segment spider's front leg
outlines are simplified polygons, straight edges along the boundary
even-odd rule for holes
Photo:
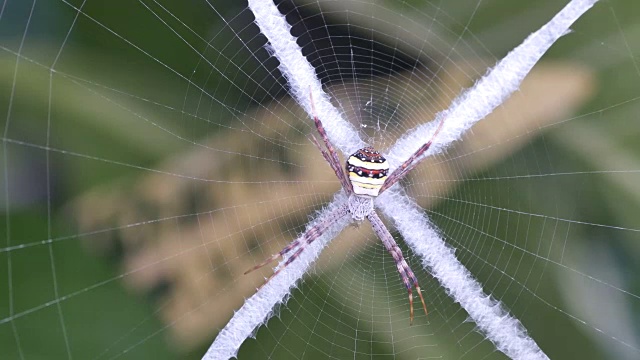
[[[282,249],[281,251],[271,256],[261,263],[248,270],[244,273],[245,275],[266,265],[287,254],[294,249],[298,248],[265,282],[260,288],[268,283],[276,275],[290,264],[303,252],[305,248],[323,234],[336,222],[348,214],[349,212],[348,206],[345,204],[328,213],[313,226],[311,227],[304,233]]]
[[[383,243],[386,249],[392,256],[396,264],[399,273],[408,291],[410,306],[410,324],[412,324],[414,319],[413,300],[412,285],[414,286],[420,298],[426,316],[428,314],[425,302],[416,276],[406,262],[402,254],[400,249],[390,233],[375,211],[372,211],[367,217],[371,223],[372,227]]]

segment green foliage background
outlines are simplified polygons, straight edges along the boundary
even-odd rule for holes
[[[243,93],[228,87],[219,95],[216,88],[206,89],[223,101],[206,109],[216,125],[176,117],[129,97],[133,95],[180,109],[189,98],[183,76],[198,84],[225,83],[216,73],[198,72],[198,54],[153,17],[145,6],[161,9],[155,2],[86,1],[82,11],[118,33],[119,37],[73,10],[84,3],[80,1],[38,1],[32,13],[32,1],[7,1],[0,22],[0,120],[5,131],[3,137],[4,169],[2,203],[0,234],[6,234],[0,255],[0,348],[4,358],[67,358],[57,307],[61,307],[74,359],[94,358],[111,346],[114,333],[122,336],[121,349],[131,349],[120,358],[198,358],[207,346],[184,353],[171,346],[163,334],[164,324],[155,316],[153,302],[124,290],[119,278],[123,271],[107,259],[98,260],[81,247],[72,219],[65,213],[68,202],[95,186],[134,176],[138,170],[118,163],[152,168],[168,156],[189,149],[189,140],[194,141],[221,130],[232,119],[225,115],[224,105],[250,110],[265,93]],[[580,111],[595,137],[577,137],[568,131],[547,134],[488,173],[501,173],[500,166],[523,165],[523,173],[531,172],[539,153],[551,158],[556,169],[537,168],[540,173],[560,171],[638,170],[640,150],[637,120],[640,89],[638,16],[633,11],[636,0],[606,0],[580,21],[575,42],[569,36],[551,49],[549,59],[579,59],[597,71],[597,96]],[[480,183],[466,184],[457,190],[502,199],[505,207],[521,200],[530,204],[532,213],[555,214],[559,205],[570,204],[572,218],[638,230],[638,175],[605,173],[569,177],[558,181],[535,180],[529,188],[511,188],[507,199],[498,187]],[[426,10],[436,8],[453,18],[451,31],[466,38],[474,37],[499,59],[563,5],[557,2],[485,1],[438,1],[430,3],[413,0],[404,2],[386,1],[384,5],[399,12],[412,10],[406,4]],[[595,343],[586,330],[567,317],[551,323],[536,317],[537,302],[524,302],[521,309],[515,309],[553,358],[597,359],[612,355],[602,348],[621,346],[602,334],[603,343]],[[585,231],[572,236],[582,237],[581,250],[596,262],[602,252],[614,259],[616,268],[629,279],[624,287],[634,294],[640,293],[637,259],[640,249],[636,231],[615,231],[607,228],[577,227]],[[168,10],[206,40],[213,33],[211,48],[234,54],[242,46],[205,1],[192,1],[164,3]],[[240,353],[241,358],[262,357],[265,350],[280,346],[272,358],[290,358],[285,350],[300,347],[300,337],[283,346],[287,339],[269,337],[290,326],[315,319],[313,315],[299,310],[304,305],[294,300],[266,332],[257,332],[261,341],[249,341]],[[215,10],[227,18],[246,10],[244,2],[214,1]],[[50,67],[57,55],[56,71],[78,77],[50,90]],[[543,298],[562,303],[557,283],[549,282],[534,290]],[[324,281],[306,282],[295,294],[315,285],[315,291],[306,293],[305,302],[313,302]],[[131,122],[133,112],[153,121],[169,131],[152,130],[142,122]],[[383,342],[366,349],[371,354],[389,354]],[[88,87],[109,92],[118,102],[105,101]],[[243,63],[248,72],[265,72],[256,61]],[[444,202],[434,213],[443,213],[456,207],[455,202]],[[58,296],[54,293],[51,257],[55,257]],[[328,326],[313,333],[330,339],[333,329]],[[455,231],[455,225],[436,217],[435,221],[449,231]],[[61,54],[57,54],[73,22],[77,21]],[[76,157],[45,149],[62,149],[84,155]],[[11,306],[14,313],[30,312],[15,321],[10,321]],[[18,332],[24,354],[18,354],[14,332]],[[444,346],[457,347],[444,336],[437,340]],[[194,33],[188,43],[205,44]],[[308,351],[307,358],[321,358],[320,352]],[[47,239],[68,239],[47,247]],[[130,44],[139,44],[156,62]],[[40,244],[21,249],[20,245],[40,240]],[[220,57],[217,66],[237,59]],[[606,144],[600,151],[593,151],[591,144]],[[113,167],[94,158],[112,159]],[[638,300],[631,315],[638,320]],[[43,170],[50,161],[49,182]],[[593,50],[584,51],[587,38]],[[531,229],[531,233],[541,234],[547,230]],[[607,304],[603,302],[599,310],[606,312]],[[49,110],[49,94],[55,106]],[[13,281],[11,295],[7,279]],[[92,79],[90,85],[79,79]],[[472,23],[465,23],[473,12]],[[313,344],[314,338],[302,337]],[[491,274],[478,274],[481,279]]]

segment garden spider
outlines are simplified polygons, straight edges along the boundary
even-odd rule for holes
[[[424,159],[419,159],[429,148],[442,127],[444,120],[442,120],[429,141],[424,144],[400,166],[388,176],[389,166],[385,158],[372,147],[363,147],[348,157],[345,168],[346,174],[341,167],[338,156],[329,139],[321,122],[316,113],[312,93],[310,92],[311,105],[314,116],[315,125],[326,147],[326,152],[315,137],[311,134],[311,139],[335,173],[349,199],[347,204],[340,207],[328,214],[318,223],[281,250],[254,267],[244,273],[247,274],[264,266],[296,249],[294,253],[287,258],[283,265],[266,280],[265,284],[296,259],[306,247],[319,237],[333,224],[349,213],[355,222],[361,222],[366,218],[371,224],[373,229],[395,261],[397,269],[404,284],[408,291],[410,308],[410,325],[414,318],[412,284],[420,298],[426,316],[427,308],[417,278],[405,260],[400,249],[391,234],[375,211],[373,203],[374,198],[395,184]]]

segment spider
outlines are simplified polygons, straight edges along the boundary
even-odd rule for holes
[[[429,141],[424,144],[400,166],[389,175],[389,165],[384,157],[372,147],[368,146],[358,150],[349,156],[346,162],[345,171],[341,168],[338,156],[326,133],[322,123],[316,114],[312,91],[310,97],[315,126],[325,145],[326,151],[322,147],[315,136],[311,135],[311,140],[320,151],[326,161],[333,170],[349,198],[347,204],[338,208],[329,214],[319,223],[312,227],[277,253],[245,272],[245,275],[266,265],[294,251],[287,259],[265,282],[263,286],[298,257],[304,250],[306,246],[310,244],[325,232],[331,225],[345,216],[350,215],[356,223],[361,223],[366,218],[371,224],[374,231],[394,260],[400,276],[408,292],[410,308],[410,324],[413,324],[414,316],[412,287],[414,287],[420,298],[426,316],[428,314],[427,309],[417,278],[405,260],[400,249],[391,234],[374,209],[373,200],[379,195],[402,179],[416,166],[422,161],[421,155],[428,150],[435,138],[441,130],[444,120],[442,120]]]

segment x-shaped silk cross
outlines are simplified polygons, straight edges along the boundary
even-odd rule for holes
[[[393,223],[411,249],[421,258],[423,266],[437,279],[450,296],[464,308],[480,330],[501,352],[514,359],[544,359],[548,358],[516,318],[512,317],[499,302],[484,294],[482,287],[457,259],[452,248],[445,243],[437,228],[428,220],[423,210],[396,185],[378,197],[375,204]],[[474,86],[458,96],[449,109],[440,113],[434,121],[419,126],[404,136],[385,153],[392,169],[396,168],[429,139],[442,119],[446,119],[440,133],[424,156],[431,156],[442,151],[453,142],[459,139],[475,123],[489,114],[515,91],[527,74],[557,39],[569,32],[569,27],[598,0],[573,0],[552,19],[501,60]],[[366,145],[354,128],[330,102],[329,96],[325,94],[313,68],[303,56],[300,49],[290,31],[290,26],[271,0],[249,0],[249,5],[262,32],[267,38],[273,54],[280,62],[279,68],[288,81],[292,95],[313,120],[314,115],[309,96],[309,90],[315,95],[315,111],[324,124],[328,137],[334,146],[345,154],[350,154]],[[242,343],[254,334],[255,330],[271,316],[274,306],[284,301],[299,280],[331,239],[352,221],[347,216],[337,221],[302,252],[299,257],[247,300],[217,336],[203,359],[227,359],[235,356]],[[307,230],[321,222],[323,218],[345,206],[348,200],[342,191],[306,226]]]

